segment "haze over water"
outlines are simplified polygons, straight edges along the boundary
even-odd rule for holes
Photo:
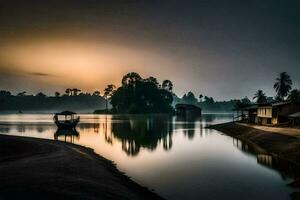
[[[92,148],[97,153],[115,162],[118,168],[123,171],[135,181],[154,190],[159,194],[168,199],[240,199],[241,195],[245,199],[289,199],[289,194],[294,191],[286,185],[293,180],[285,171],[281,172],[274,169],[278,165],[278,161],[270,156],[263,154],[254,155],[252,147],[222,133],[211,129],[204,129],[207,125],[231,121],[233,117],[229,114],[204,114],[200,119],[185,119],[160,115],[81,115],[81,122],[73,136],[65,136],[66,132],[57,132],[51,115],[35,115],[25,114],[23,115],[0,115],[0,133],[4,134],[53,139],[71,142]]]

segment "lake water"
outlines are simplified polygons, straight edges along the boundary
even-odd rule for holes
[[[199,119],[187,119],[157,115],[150,115],[146,116],[138,115],[81,115],[81,122],[77,128],[77,132],[67,133],[57,131],[52,119],[53,115],[32,115],[23,114],[19,115],[0,115],[0,133],[4,134],[42,138],[55,139],[71,142],[92,148],[98,153],[106,158],[114,161],[118,168],[140,184],[148,187],[167,199],[203,199],[207,200],[226,199],[281,199],[288,199],[293,190],[286,185],[292,181],[290,166],[271,156],[257,152],[256,150],[240,141],[214,130],[204,129],[207,125],[231,121],[232,115],[228,114],[205,114]]]

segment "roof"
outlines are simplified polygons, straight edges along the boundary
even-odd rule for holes
[[[276,102],[278,103],[273,103],[272,106],[280,106],[284,105],[291,104],[291,102]]]
[[[295,118],[300,118],[300,111],[296,112],[292,114],[288,115],[288,117]]]
[[[71,111],[64,111],[60,113],[56,113],[56,115],[72,115],[77,114],[75,112]]]
[[[258,107],[262,107],[269,106],[275,107],[291,104],[291,102],[284,101],[286,102],[281,102],[271,103],[267,103],[257,104]]]

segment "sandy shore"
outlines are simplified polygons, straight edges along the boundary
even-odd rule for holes
[[[39,139],[10,136],[0,135],[0,172],[1,176],[0,187],[0,199],[96,199],[161,199],[159,196],[134,182],[118,170],[112,162],[107,160],[96,154],[90,149],[76,145],[68,144],[62,142]]]

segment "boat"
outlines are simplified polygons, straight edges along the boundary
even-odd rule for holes
[[[59,129],[75,129],[75,128],[79,122],[80,121],[80,117],[75,115],[77,114],[76,113],[71,111],[64,111],[60,113],[56,113],[53,118],[55,123]]]

